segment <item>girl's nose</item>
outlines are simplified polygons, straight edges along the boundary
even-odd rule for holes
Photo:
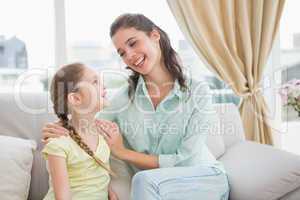
[[[103,88],[102,96],[105,97],[107,93],[106,88]]]

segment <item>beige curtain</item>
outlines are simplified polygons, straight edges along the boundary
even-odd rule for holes
[[[279,23],[285,0],[168,0],[168,4],[180,27],[185,35],[192,44],[198,55],[204,58],[204,59],[218,76],[231,86],[233,90],[237,95],[241,96],[243,100],[240,106],[240,112],[244,125],[245,133],[247,139],[266,144],[273,144],[272,134],[267,115],[268,111],[267,105],[261,92],[260,83],[265,65],[278,29]]]

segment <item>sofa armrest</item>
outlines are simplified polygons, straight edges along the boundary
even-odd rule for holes
[[[233,200],[261,200],[259,199],[270,200],[277,199],[294,190],[300,186],[300,156],[280,150],[270,146],[248,141],[244,141],[234,145],[226,151],[226,153],[219,159],[224,165],[228,174],[231,192],[230,193],[230,199]]]

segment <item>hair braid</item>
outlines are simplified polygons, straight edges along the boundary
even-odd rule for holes
[[[106,166],[104,162],[97,158],[94,153],[89,147],[82,139],[80,135],[76,132],[75,128],[69,124],[69,119],[68,121],[67,115],[60,115],[60,119],[63,124],[63,127],[69,130],[70,132],[70,137],[77,143],[80,148],[84,150],[87,154],[93,158],[96,162],[98,164],[106,170],[107,170],[110,175],[115,176],[117,175],[110,169],[110,168]]]
[[[70,136],[78,145],[81,148],[90,156],[95,160],[95,162],[106,170],[113,176],[117,175],[99,159],[95,155],[94,153],[82,139],[73,126],[70,125],[68,117],[69,112],[68,107],[67,101],[67,97],[70,92],[74,90],[74,86],[79,82],[84,69],[84,65],[80,63],[74,63],[69,65],[64,66],[58,71],[56,73],[52,81],[51,88],[51,99],[53,103],[53,107],[55,113],[62,123],[63,127],[70,131]]]

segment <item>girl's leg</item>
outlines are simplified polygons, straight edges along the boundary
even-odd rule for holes
[[[131,199],[134,200],[185,200],[228,200],[229,190],[227,176],[223,172],[218,169],[213,167],[194,166],[192,167],[183,167],[163,168],[141,171],[134,175],[132,182]]]

